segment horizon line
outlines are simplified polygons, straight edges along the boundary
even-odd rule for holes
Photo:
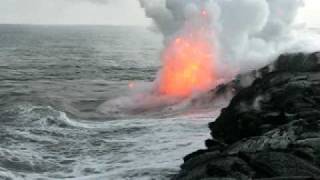
[[[41,23],[1,23],[0,21],[0,25],[21,25],[38,26],[114,26],[131,27],[147,27],[151,25],[143,25],[139,24],[135,25],[131,24],[84,24],[86,23],[73,24],[57,23],[58,24],[47,23],[49,24]]]

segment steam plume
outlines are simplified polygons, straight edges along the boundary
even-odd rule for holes
[[[176,37],[181,33],[187,31],[185,23],[193,24],[197,27],[206,26],[208,25],[196,18],[195,14],[201,13],[204,9],[208,16],[210,29],[213,34],[211,41],[215,44],[216,51],[219,52],[219,63],[228,65],[240,72],[245,72],[264,65],[275,56],[293,47],[295,40],[293,33],[294,29],[294,21],[298,12],[299,8],[303,6],[303,0],[140,0],[141,6],[145,8],[146,14],[148,17],[152,18],[156,26],[164,36],[166,43]],[[221,66],[217,66],[216,72],[222,76],[225,74],[225,69],[221,70]]]

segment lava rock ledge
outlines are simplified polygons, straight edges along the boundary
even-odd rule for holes
[[[172,179],[177,180],[249,180],[253,179],[262,180],[303,180],[320,179],[320,52],[308,54],[301,53],[281,55],[275,62],[250,74],[256,78],[250,86],[240,89],[231,101],[228,107],[223,109],[216,121],[209,124],[212,138],[205,142],[207,149],[201,150],[188,155],[184,159],[184,163],[181,167],[181,171]]]

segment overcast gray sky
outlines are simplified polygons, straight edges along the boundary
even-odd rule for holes
[[[150,24],[150,20],[145,17],[143,9],[139,5],[138,0],[0,0],[0,23],[19,24],[100,24],[123,25],[146,25]],[[306,7],[301,12],[299,18],[299,22],[307,23],[310,26],[316,26],[320,27],[320,15],[319,11],[320,7],[320,0],[306,0]]]
[[[102,24],[125,25],[143,25],[147,24],[149,20],[145,17],[144,12],[139,3],[138,0],[0,0],[0,23],[6,23],[13,24],[11,23],[26,24]]]
[[[320,0],[305,0],[305,6],[300,12],[298,19],[298,21],[305,23],[309,26],[314,27],[320,27]]]

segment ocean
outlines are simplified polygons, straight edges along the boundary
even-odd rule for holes
[[[151,100],[135,109],[137,101],[136,97],[140,97],[142,102],[149,97],[145,95],[151,87],[161,65],[160,57],[163,41],[160,35],[145,28],[139,27],[95,26],[42,26],[20,25],[0,25],[0,179],[99,179],[110,180],[135,179],[139,180],[148,179],[162,180],[169,179],[177,172],[184,156],[194,151],[204,147],[203,141],[209,137],[209,130],[207,124],[212,121],[219,111],[220,106],[216,108],[200,108],[192,112],[185,107],[187,103],[183,103],[167,108],[155,106],[151,111],[148,107],[153,107]]]

